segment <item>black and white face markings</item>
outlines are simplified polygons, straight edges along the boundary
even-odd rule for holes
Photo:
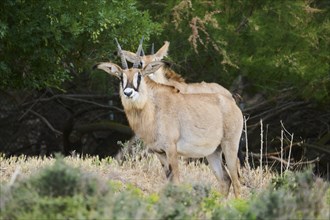
[[[128,98],[136,99],[138,97],[139,93],[139,89],[141,81],[142,76],[140,72],[138,71],[136,71],[133,76],[133,79],[128,79],[127,75],[124,72],[121,77],[122,87],[124,95]]]

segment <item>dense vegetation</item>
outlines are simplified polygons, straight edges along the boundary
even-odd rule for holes
[[[1,88],[37,88],[61,86],[63,81],[69,80],[73,73],[78,74],[89,69],[92,62],[108,58],[114,50],[113,40],[116,36],[126,48],[132,50],[143,34],[148,42],[155,42],[158,47],[165,40],[169,40],[171,44],[170,57],[181,67],[179,71],[192,80],[209,80],[221,82],[228,87],[232,84],[233,79],[240,74],[247,77],[254,84],[253,89],[270,95],[283,88],[293,87],[300,97],[317,100],[323,102],[329,101],[330,26],[329,15],[329,2],[324,0],[304,1],[273,1],[269,0],[239,1],[203,1],[175,0],[164,3],[139,0],[117,1],[94,0],[90,1],[18,1],[4,0],[1,4],[0,38],[2,43],[0,49],[1,59]]]
[[[0,2],[0,34],[1,44],[0,48],[1,60],[0,66],[1,78],[0,87],[5,89],[14,88],[39,88],[56,87],[63,88],[63,82],[72,78],[74,74],[80,74],[84,71],[90,71],[94,61],[103,58],[108,58],[113,49],[114,39],[116,37],[127,46],[138,41],[141,35],[148,37],[151,33],[155,33],[160,30],[160,26],[152,21],[148,13],[137,9],[135,0],[119,1],[103,1],[99,0],[81,1],[60,0],[44,1],[5,0]]]
[[[330,204],[330,187],[320,179],[314,177],[310,171],[294,173],[287,172],[283,177],[275,177],[268,187],[251,194],[246,198],[225,200],[220,194],[205,183],[191,184],[186,184],[178,186],[164,184],[161,190],[153,193],[144,192],[138,186],[118,180],[108,179],[94,173],[90,173],[79,167],[87,163],[80,159],[75,168],[68,164],[62,159],[57,159],[53,165],[45,167],[37,173],[24,178],[17,177],[17,173],[12,176],[9,182],[1,182],[0,215],[1,219],[129,219],[328,219],[330,214],[328,208]],[[105,162],[109,170],[115,166],[115,162],[110,160],[100,161],[94,158],[94,169],[100,169]],[[131,169],[139,170],[138,166]],[[0,162],[5,163],[2,157]],[[124,172],[121,178],[125,178]],[[93,164],[88,164],[89,168]],[[29,163],[28,159],[25,163]]]
[[[246,0],[238,1],[228,1],[224,0],[215,2],[201,1],[171,1],[167,5],[158,3],[150,4],[148,8],[156,20],[163,23],[165,31],[158,39],[167,39],[172,42],[170,54],[174,61],[182,66],[181,72],[185,73],[190,79],[206,79],[220,82],[228,87],[232,85],[232,80],[240,74],[247,77],[253,85],[253,89],[268,94],[273,94],[280,89],[291,87],[302,97],[306,99],[316,99],[324,102],[329,101],[329,55],[330,29],[329,12],[330,4],[326,1],[250,1]]]

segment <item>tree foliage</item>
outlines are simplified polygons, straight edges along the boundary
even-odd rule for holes
[[[114,49],[113,39],[117,37],[126,48],[132,51],[143,34],[148,42],[150,34],[159,47],[164,40],[169,40],[171,44],[170,56],[174,62],[178,64],[177,70],[192,81],[215,81],[229,87],[238,75],[243,75],[253,82],[252,90],[271,95],[280,89],[292,87],[299,97],[306,99],[314,99],[325,102],[329,101],[330,41],[330,4],[323,0],[271,1],[249,0],[231,1],[227,0],[217,1],[172,0],[165,3],[140,0],[117,1],[103,0],[80,1],[58,0],[45,1],[5,0],[0,3],[0,37],[1,41],[0,54],[2,58],[0,62],[1,88],[38,88],[59,86],[72,75],[82,72],[95,61],[110,58],[115,59],[111,53]]]
[[[321,101],[325,103],[330,100],[330,83],[329,79],[330,65],[330,42],[330,4],[323,0],[306,1],[302,0],[293,1],[249,0],[231,1],[227,0],[215,1],[171,0],[167,4],[153,3],[148,4],[143,0],[143,8],[148,7],[155,20],[163,24],[164,31],[158,43],[165,39],[171,41],[170,57],[181,66],[181,70],[188,78],[197,81],[202,79],[212,81],[216,81],[228,87],[239,74],[248,78],[251,83],[253,92],[262,92],[267,95],[271,95],[284,88],[292,87],[294,92],[301,98]]]
[[[95,60],[108,59],[114,48],[114,38],[116,37],[131,49],[143,35],[147,38],[150,34],[154,34],[160,27],[152,21],[149,15],[146,11],[136,9],[136,0],[117,1],[113,0],[91,0],[87,1],[53,0],[46,1],[32,0],[5,0],[0,2],[0,54],[1,58],[0,65],[0,71],[1,77],[0,88],[32,88],[59,87],[74,74],[78,74],[85,69],[90,67]]]

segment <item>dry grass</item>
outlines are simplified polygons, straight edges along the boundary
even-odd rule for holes
[[[148,154],[147,156],[141,159],[137,156],[130,157],[121,163],[112,158],[108,158],[100,160],[98,157],[87,157],[83,158],[79,156],[71,156],[64,159],[67,164],[80,169],[84,172],[93,173],[106,180],[113,180],[122,182],[124,184],[132,184],[140,189],[146,194],[158,192],[166,185],[166,179],[160,164],[156,156],[152,154]],[[0,181],[3,183],[9,183],[13,177],[15,172],[19,174],[16,178],[26,178],[37,173],[44,167],[52,165],[56,159],[52,157],[43,159],[35,157],[28,157],[24,156],[7,158],[0,156]],[[216,190],[218,186],[217,180],[208,166],[201,162],[187,164],[185,160],[179,160],[181,184],[187,184],[202,183]],[[245,168],[242,169],[242,175],[241,179],[242,185],[242,198],[248,198],[252,192],[257,192],[265,188],[275,174],[270,171],[266,168],[262,171],[258,169],[254,170]],[[232,189],[229,198],[234,198]]]

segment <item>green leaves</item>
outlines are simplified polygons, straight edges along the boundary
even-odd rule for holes
[[[302,0],[292,1],[273,1],[269,0],[259,1],[229,1],[225,0],[213,2],[177,0],[169,1],[165,4],[141,0],[129,0],[125,1],[105,0],[75,1],[61,0],[37,1],[20,1],[2,0],[0,10],[0,50],[1,62],[0,67],[1,75],[0,88],[27,88],[60,87],[63,82],[82,72],[89,72],[90,66],[96,62],[117,58],[112,54],[115,50],[113,39],[116,37],[127,50],[135,51],[139,39],[144,35],[146,48],[151,37],[157,48],[165,40],[171,41],[170,56],[181,67],[178,71],[193,81],[216,81],[229,88],[236,77],[241,74],[247,77],[253,84],[254,89],[267,95],[289,86],[295,88],[299,97],[303,99],[310,99],[325,103],[330,100],[329,78],[330,64],[330,34],[329,5],[323,0],[306,1]]]
[[[239,66],[253,81],[257,85],[267,84],[267,88],[280,89],[284,86],[292,86],[300,91],[299,95],[303,98],[308,99],[315,99],[319,101],[324,101],[329,100],[329,92],[324,88],[328,78],[330,55],[325,53],[330,50],[330,46],[328,42],[323,41],[329,34],[328,20],[325,15],[329,13],[329,9],[325,10],[315,9],[311,12],[314,2],[305,3],[305,1],[277,2],[265,2],[259,10],[255,10],[249,20],[249,25],[248,29],[243,36],[246,43],[240,45],[240,53],[242,58]],[[255,75],[251,72],[259,72]],[[312,96],[307,94],[313,92]],[[318,84],[317,89],[314,83]]]
[[[94,62],[109,58],[109,53],[115,50],[113,39],[117,37],[123,39],[123,44],[130,49],[136,46],[139,39],[143,34],[146,38],[160,30],[158,25],[152,22],[147,12],[139,11],[135,5],[135,0],[120,1],[102,0],[80,1],[57,0],[43,1],[19,1],[3,0],[0,11],[0,38],[2,42],[0,47],[1,63],[1,75],[0,88],[4,89],[13,88],[31,88],[60,87],[63,82],[72,76],[85,70],[89,70]]]

